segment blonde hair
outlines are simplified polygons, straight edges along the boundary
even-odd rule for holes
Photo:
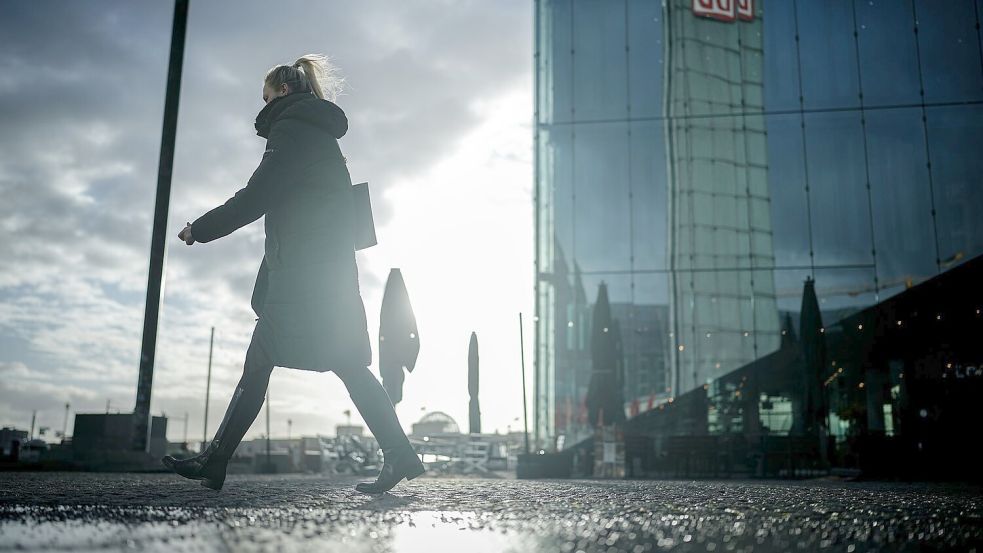
[[[330,58],[322,54],[307,54],[297,59],[292,65],[277,65],[270,69],[263,82],[269,87],[274,90],[286,83],[291,92],[311,92],[319,98],[335,101],[342,89],[344,82],[337,67],[333,64]]]

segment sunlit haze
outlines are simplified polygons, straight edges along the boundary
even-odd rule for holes
[[[439,4],[199,2],[190,8],[168,230],[166,277],[151,412],[169,416],[168,438],[182,440],[186,413],[188,440],[201,440],[210,327],[216,328],[208,433],[214,432],[240,375],[254,319],[248,300],[263,251],[261,221],[219,241],[187,247],[176,236],[183,226],[241,189],[259,162],[265,144],[252,127],[262,103],[262,79],[269,68],[313,51],[330,55],[346,77],[347,87],[338,102],[350,118],[350,131],[340,142],[354,182],[370,181],[379,245],[358,254],[361,288],[377,363],[379,312],[385,280],[391,268],[401,268],[418,322],[422,349],[414,372],[408,376],[397,412],[406,431],[426,412],[444,411],[467,429],[467,350],[470,333],[476,330],[480,341],[482,427],[487,432],[522,429],[518,313],[531,320],[533,295],[531,6],[516,2]],[[37,426],[61,431],[66,402],[72,413],[132,411],[136,386],[173,4],[16,4],[5,7],[0,27],[0,193],[0,219],[5,237],[0,246],[0,424],[26,428],[37,411]],[[362,422],[336,376],[277,368],[270,384],[272,436],[300,435],[333,435],[335,424]],[[531,325],[527,325],[526,350],[531,383]],[[245,438],[266,432],[261,416]]]

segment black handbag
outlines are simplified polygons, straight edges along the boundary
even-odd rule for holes
[[[355,225],[355,250],[362,250],[373,246],[377,244],[377,240],[375,230],[369,192],[369,187],[367,182],[352,185],[353,197],[353,202]]]

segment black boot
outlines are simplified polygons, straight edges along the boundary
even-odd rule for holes
[[[162,463],[177,474],[189,479],[200,480],[202,485],[214,490],[221,490],[224,484],[227,462],[220,462],[216,454],[218,450],[218,441],[212,441],[206,449],[199,455],[186,459],[178,459],[168,455],[162,458]]]
[[[405,478],[408,481],[423,474],[425,470],[424,466],[414,451],[410,447],[401,451],[383,450],[384,456],[384,464],[379,475],[373,483],[365,482],[357,484],[355,488],[358,492],[369,494],[380,494],[388,491]]]
[[[357,484],[356,490],[363,493],[381,494],[391,489],[404,478],[411,479],[421,475],[426,470],[414,451],[398,420],[391,400],[384,388],[365,366],[351,370],[335,372],[342,379],[357,409],[384,453],[384,464],[380,474],[375,482]]]
[[[264,400],[269,378],[269,371],[244,376],[236,390],[213,440],[202,453],[192,458],[180,460],[168,455],[162,458],[162,463],[167,467],[183,477],[200,481],[201,485],[216,490],[221,490],[224,484],[227,466],[242,438],[255,419]]]

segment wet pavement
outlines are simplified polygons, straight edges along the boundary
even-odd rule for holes
[[[352,491],[355,480],[309,475],[274,476],[232,475],[221,493],[169,474],[0,473],[0,551],[215,551],[436,552],[449,551],[470,553],[509,551],[605,552],[688,551],[725,552],[804,551],[983,551],[983,487],[952,485],[842,482],[833,480],[789,481],[539,481],[420,478],[375,498]]]

